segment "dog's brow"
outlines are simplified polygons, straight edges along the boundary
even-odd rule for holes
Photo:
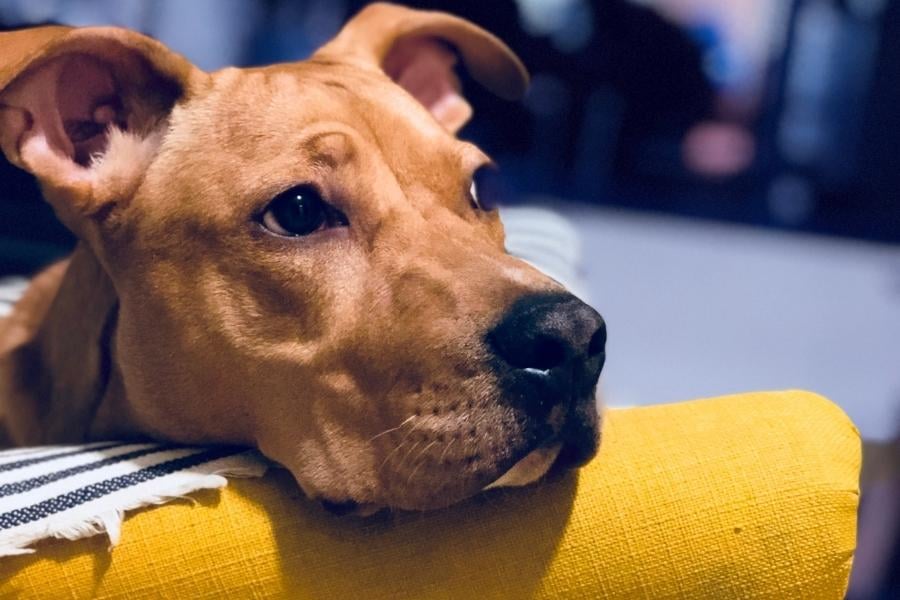
[[[316,132],[304,137],[300,147],[309,157],[311,161],[330,168],[334,168],[349,161],[354,153],[354,145],[350,135],[342,131],[330,130]]]
[[[350,92],[351,90],[345,83],[337,80],[327,79],[320,82],[327,87],[339,89],[346,92]]]

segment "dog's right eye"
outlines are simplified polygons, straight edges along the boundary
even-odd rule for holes
[[[496,182],[491,180],[496,177],[497,169],[493,163],[488,163],[478,168],[473,175],[468,192],[468,196],[471,207],[477,211],[490,212],[496,208],[496,203],[493,199],[494,194],[492,188],[496,187]]]
[[[329,227],[347,225],[347,219],[341,212],[326,203],[315,189],[309,186],[296,186],[278,195],[270,202],[262,216],[261,222],[264,227],[274,234],[287,237],[305,236]]]

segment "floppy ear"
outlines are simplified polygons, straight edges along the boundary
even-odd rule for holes
[[[459,82],[453,70],[457,54],[461,56],[472,77],[496,95],[509,100],[520,99],[528,86],[528,74],[521,62],[503,42],[488,32],[465,20],[441,12],[421,11],[384,3],[375,3],[368,6],[351,19],[335,38],[316,52],[315,57],[344,59],[352,57],[380,68],[421,102],[448,131],[457,132],[471,116],[472,110],[461,94]]]
[[[106,27],[77,29],[54,26],[0,33],[0,148],[11,162],[35,174],[61,221],[81,237],[90,237],[91,222],[108,216],[117,203],[130,195],[149,154],[155,150],[149,135],[159,126],[198,71],[183,58],[147,36],[126,30]],[[117,161],[117,154],[129,154]]]

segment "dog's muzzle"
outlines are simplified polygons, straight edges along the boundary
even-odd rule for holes
[[[598,417],[595,396],[596,385],[605,361],[606,328],[602,316],[570,293],[528,295],[517,300],[487,336],[488,345],[495,357],[495,367],[505,399],[527,418],[532,447],[555,445],[560,448],[556,463],[565,467],[578,467],[594,457],[598,446]]]

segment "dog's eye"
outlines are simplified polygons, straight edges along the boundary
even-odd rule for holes
[[[469,194],[471,204],[473,208],[481,210],[481,205],[479,200],[478,191],[478,187],[474,177],[470,185]]]
[[[347,221],[344,215],[323,201],[318,192],[310,186],[297,186],[278,195],[268,205],[261,219],[262,225],[274,234],[288,237],[305,236],[330,226],[346,225]]]
[[[470,204],[475,210],[486,211],[491,211],[496,207],[495,203],[491,200],[492,192],[491,194],[492,182],[489,180],[496,169],[490,164],[480,168],[474,173],[469,189],[469,198]]]

